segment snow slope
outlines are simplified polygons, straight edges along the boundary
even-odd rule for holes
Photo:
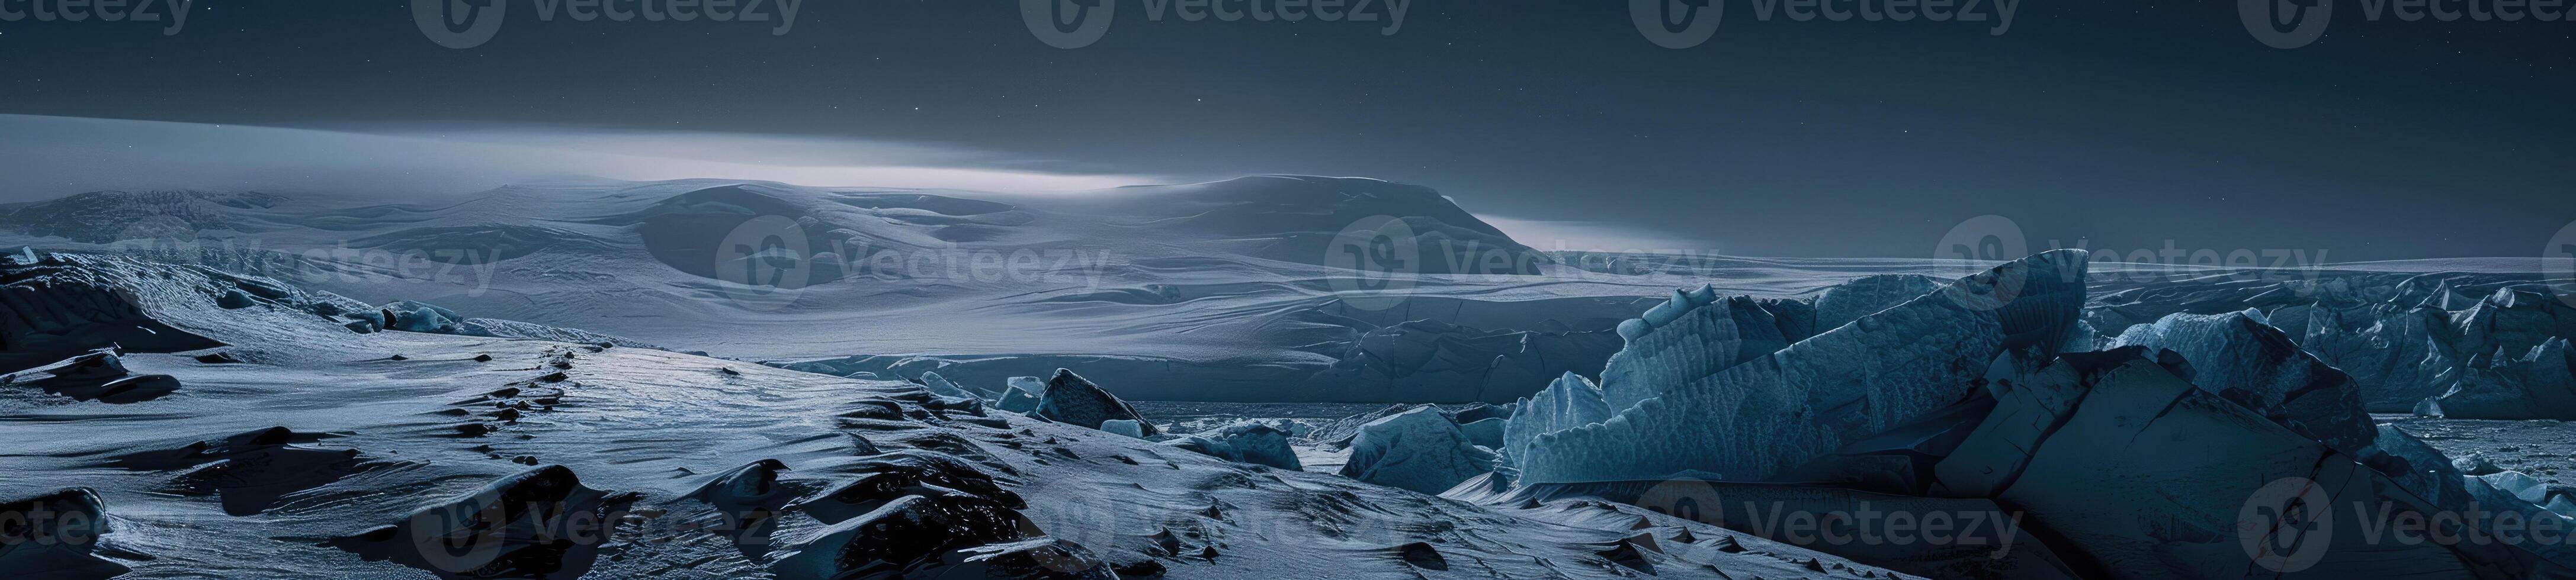
[[[0,566],[85,580],[130,567],[132,578],[426,578],[491,574],[522,577],[809,578],[838,573],[1073,578],[1148,577],[1158,567],[1169,578],[1314,578],[1320,569],[1348,577],[1620,578],[1653,568],[1663,578],[1889,577],[1890,572],[1624,506],[1576,500],[1507,508],[1474,505],[1323,475],[1233,463],[1164,445],[939,399],[912,383],[848,379],[658,350],[510,338],[354,330],[313,308],[329,301],[302,290],[234,309],[223,304],[238,283],[291,288],[265,278],[218,278],[202,267],[64,256],[41,266],[0,266],[10,296],[46,295],[55,302],[124,301],[120,315],[56,321],[53,332],[17,335],[10,349],[87,346],[110,329],[149,320],[209,342],[134,349],[116,358],[127,373],[169,375],[177,388],[136,402],[83,400],[13,382],[0,389],[0,505],[38,505],[103,516],[110,530],[97,541],[0,550]],[[1699,542],[1635,538],[1642,517]],[[46,541],[78,536],[44,527]]]
[[[1792,321],[1791,332],[1821,333],[1916,293],[1928,275],[1976,268],[1917,259],[1795,259],[1560,252],[1545,240],[1513,240],[1439,193],[1417,186],[1354,178],[1261,176],[1204,184],[1133,187],[1049,195],[806,186],[718,180],[541,183],[391,203],[358,192],[100,192],[0,208],[0,243],[91,252],[131,253],[272,277],[376,304],[410,299],[481,317],[595,331],[640,342],[833,374],[912,379],[934,371],[964,387],[999,391],[1006,379],[1074,368],[1132,400],[1504,403],[1534,393],[1568,372],[1599,381],[1610,354],[1630,345],[1615,329],[1681,288],[1811,303],[1814,321]],[[2539,281],[2539,260],[2471,259],[2246,269],[2105,262],[2094,259],[2084,320],[2096,340],[2173,313],[2212,315],[2258,309],[2323,360],[2353,374],[2373,412],[2401,412],[2458,388],[2468,413],[2485,400],[2521,400],[2522,383],[2554,385],[2554,377],[2526,378],[2531,348],[2576,334],[2568,309],[2510,297],[2481,310],[2478,300]],[[1738,356],[1760,355],[1773,338],[1753,336]]]
[[[0,208],[0,241],[50,249],[126,253],[270,276],[372,302],[412,300],[479,316],[593,330],[651,343],[754,360],[809,361],[808,368],[909,377],[952,365],[951,380],[981,385],[1073,366],[1138,399],[1228,399],[1509,401],[1568,371],[1590,374],[1617,345],[1608,326],[1644,307],[1647,285],[1515,290],[1556,265],[1426,188],[1364,179],[1270,176],[1194,185],[1137,187],[1051,196],[839,188],[719,181],[547,184],[388,204],[355,195],[102,192]],[[1405,247],[1404,260],[1379,265],[1351,263],[1331,250],[1354,227]],[[1392,277],[1440,291],[1361,290],[1362,276]],[[1345,301],[1344,296],[1391,294],[1404,299]]]

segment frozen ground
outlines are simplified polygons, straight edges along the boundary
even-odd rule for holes
[[[377,304],[411,299],[482,317],[588,330],[644,343],[835,374],[911,378],[933,369],[961,383],[988,384],[1073,367],[1133,400],[1272,402],[1509,402],[1570,371],[1593,378],[1621,342],[1611,329],[1677,289],[1711,285],[1716,293],[1811,298],[1837,283],[1874,274],[1961,275],[1975,266],[1913,259],[1796,259],[1554,252],[1549,241],[1513,240],[1430,189],[1365,179],[1265,176],[1204,184],[1140,187],[1051,195],[803,186],[714,180],[550,183],[388,203],[360,192],[101,192],[0,208],[0,243],[79,251],[135,253],[272,277]],[[2357,264],[2293,271],[2103,264],[2095,269],[2093,296],[2129,296],[2126,304],[2097,304],[2104,334],[2174,311],[2217,313],[2311,296],[2278,290],[2280,280],[2355,280],[2386,287],[2419,273],[2478,289],[2535,278],[2536,260],[2468,259]]]
[[[1510,509],[1480,506],[1314,474],[1235,464],[1153,443],[933,398],[910,383],[855,380],[649,349],[409,332],[356,333],[313,311],[324,297],[284,291],[227,309],[234,283],[195,268],[95,259],[74,266],[8,270],[9,296],[104,307],[59,309],[48,329],[115,327],[150,320],[224,346],[118,357],[126,374],[171,376],[176,389],[85,400],[39,374],[16,375],[0,393],[0,500],[86,487],[112,531],[97,542],[0,547],[9,576],[105,578],[94,569],[132,568],[131,578],[417,578],[448,565],[446,577],[767,578],[875,577],[896,569],[911,577],[987,577],[957,561],[978,546],[1020,556],[984,562],[1027,568],[993,577],[1107,578],[1112,565],[1129,577],[1228,578],[1419,577],[1630,578],[1649,566],[1661,577],[1768,578],[1887,576],[1886,572],[1751,538],[1614,504],[1570,500]],[[581,521],[566,514],[602,514],[598,543],[535,534],[532,522]],[[1003,528],[906,529],[902,517],[1002,517]],[[449,528],[458,555],[423,561],[415,541]],[[1643,553],[1629,543],[1642,519],[1658,537],[1689,532],[1698,543],[1666,541]],[[772,526],[740,537],[718,526],[728,515],[765,514]],[[1034,556],[1013,537],[1071,541]],[[511,504],[558,497],[567,489],[587,491],[524,513]],[[438,511],[451,500],[502,511]],[[460,525],[517,521],[507,534]],[[32,334],[11,334],[12,347],[39,346]],[[472,495],[492,484],[504,502]],[[55,528],[39,528],[39,540],[64,540]]]
[[[1728,492],[1812,502],[1925,500],[1928,506],[2027,505],[2083,539],[2031,538],[2073,562],[2017,561],[2017,578],[2103,566],[2233,566],[2228,515],[2247,504],[2242,486],[2332,466],[2376,495],[2439,507],[2500,492],[2456,477],[2511,469],[2538,478],[2528,503],[2568,502],[2576,380],[2567,370],[2576,309],[2542,284],[2535,259],[2422,260],[2274,271],[2092,262],[2082,278],[1978,281],[1986,296],[2038,297],[1997,311],[1926,295],[1984,263],[1534,253],[1429,190],[1371,180],[1268,177],[1049,197],[711,182],[549,184],[383,206],[332,196],[186,192],[93,194],[0,208],[8,242],[165,259],[62,258],[0,274],[1,439],[0,507],[104,514],[115,530],[100,543],[34,551],[0,548],[0,564],[39,563],[69,579],[129,566],[141,577],[420,577],[441,563],[408,556],[439,540],[496,541],[507,557],[477,561],[483,576],[831,577],[1041,568],[1064,577],[1286,577],[1728,577],[1889,576],[1855,562],[1974,579],[1999,570],[1958,553],[1843,551],[1655,515],[1652,484],[1678,474],[1730,478]],[[1138,434],[1213,435],[1245,419],[1286,432],[1302,471],[1227,462],[1171,444],[1029,418],[935,392],[988,392],[1062,367],[1140,405]],[[2048,421],[1986,433],[1964,458],[2004,474],[2047,461],[2021,484],[1926,470],[1999,407],[2005,419],[2089,422],[2093,431],[2061,436]],[[526,528],[578,514],[611,516],[612,541],[562,544]],[[1347,264],[1332,250],[1355,228],[1411,260]],[[561,509],[473,515],[477,491],[552,499]],[[1556,383],[1548,407],[1470,410],[1464,402],[1508,403]],[[2576,562],[2555,548],[2479,561]],[[769,523],[750,533],[704,529],[731,516]],[[1410,403],[1445,403],[1446,421],[1405,414]],[[130,351],[119,358],[66,359],[111,343]],[[2101,433],[2157,428],[2158,440]]]

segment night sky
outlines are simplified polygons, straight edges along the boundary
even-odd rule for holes
[[[1985,213],[2013,219],[2037,248],[2084,239],[2093,247],[2329,250],[2333,261],[2462,256],[2531,256],[2576,215],[2576,22],[2368,22],[2357,0],[2343,0],[2323,39],[2296,49],[2269,48],[2248,33],[2233,2],[2023,1],[2003,35],[1989,22],[1758,21],[1751,0],[1722,0],[1728,16],[1710,41],[1679,51],[1648,42],[1619,1],[1416,0],[1393,35],[1385,22],[1148,22],[1146,0],[1117,0],[1118,21],[1097,44],[1069,51],[1044,44],[1024,26],[1016,1],[806,0],[788,34],[771,22],[539,22],[532,0],[509,0],[513,15],[486,45],[442,48],[413,25],[410,3],[392,0],[198,0],[183,30],[165,37],[162,23],[0,21],[0,113],[356,130],[456,126],[576,131],[676,131],[858,139],[978,152],[960,163],[1193,181],[1264,172],[1364,176],[1435,186],[1481,216],[1567,231],[1625,231],[1636,238],[1756,256],[1926,256],[1951,227]],[[20,131],[0,143],[35,149],[60,136]],[[0,202],[69,195],[21,183]],[[156,160],[140,154],[104,166],[147,173]]]

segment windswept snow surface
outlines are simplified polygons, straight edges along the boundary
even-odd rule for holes
[[[353,193],[100,192],[0,208],[0,243],[99,253],[130,253],[263,275],[376,303],[411,300],[474,316],[577,328],[738,359],[800,363],[800,369],[907,379],[935,370],[962,387],[999,392],[1005,379],[1072,367],[1139,400],[1509,401],[1568,371],[1590,375],[1619,344],[1610,327],[1652,302],[1644,298],[1677,278],[1637,277],[1562,286],[1572,268],[1503,234],[1428,188],[1366,179],[1266,176],[1203,184],[1123,188],[1055,195],[812,187],[712,180],[541,184],[387,204]],[[1403,252],[1357,262],[1341,249],[1383,239]]]
[[[1049,195],[809,186],[720,180],[541,183],[388,204],[359,192],[98,192],[0,208],[0,243],[103,253],[132,253],[275,278],[377,305],[408,299],[468,316],[590,331],[624,344],[648,344],[843,376],[913,381],[932,371],[968,391],[1002,393],[1007,379],[1073,368],[1129,401],[1503,403],[1532,394],[1569,372],[1598,382],[1623,347],[1640,360],[1664,356],[1651,333],[1634,345],[1619,325],[1718,325],[1717,318],[1666,321],[1647,312],[1673,295],[1750,296],[1726,318],[1738,347],[1704,364],[1719,368],[1890,307],[1977,266],[1919,259],[1762,259],[1701,254],[1585,252],[1546,240],[1513,240],[1431,189],[1367,179],[1264,175],[1204,184],[1133,187]],[[2455,391],[2460,414],[2488,416],[2500,401],[2556,405],[2555,364],[2532,354],[2552,338],[2576,338],[2576,310],[2542,287],[2540,259],[2421,260],[2283,268],[2121,263],[2109,252],[2093,257],[2079,347],[2174,313],[2212,315],[2256,309],[2322,361],[2351,374],[2371,412],[2405,412]],[[1644,394],[1620,392],[1629,381],[1606,381],[1614,408]]]
[[[177,389],[139,402],[85,400],[18,383],[0,387],[0,505],[103,517],[108,531],[92,543],[65,527],[37,527],[45,544],[0,547],[1,575],[97,579],[131,567],[133,578],[456,578],[473,576],[630,578],[1045,577],[1289,578],[1342,577],[1623,578],[1649,567],[1667,578],[1891,577],[1889,572],[1695,523],[1667,521],[1654,548],[1640,550],[1632,524],[1650,513],[1633,507],[1574,500],[1498,509],[1329,476],[1241,463],[1128,437],[992,410],[906,382],[850,379],[658,350],[527,339],[389,331],[360,333],[312,310],[308,293],[232,309],[218,304],[236,285],[197,268],[107,259],[54,259],[49,265],[0,267],[14,297],[102,292],[128,306],[12,338],[11,348],[87,343],[152,320],[208,343],[126,349],[113,372],[174,377]],[[105,375],[103,361],[74,372]]]

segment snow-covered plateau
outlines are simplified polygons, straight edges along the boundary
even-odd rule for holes
[[[0,578],[1728,578],[2576,578],[2576,448],[2565,443],[2576,415],[2576,308],[2530,260],[2473,259],[2331,265],[2293,271],[2126,264],[2070,248],[1984,264],[1547,251],[1514,239],[1427,188],[1360,178],[1269,177],[1055,195],[805,187],[747,182],[551,183],[385,206],[355,195],[103,191],[0,209],[0,513]],[[2392,541],[2411,521],[2439,532],[2433,541]]]

